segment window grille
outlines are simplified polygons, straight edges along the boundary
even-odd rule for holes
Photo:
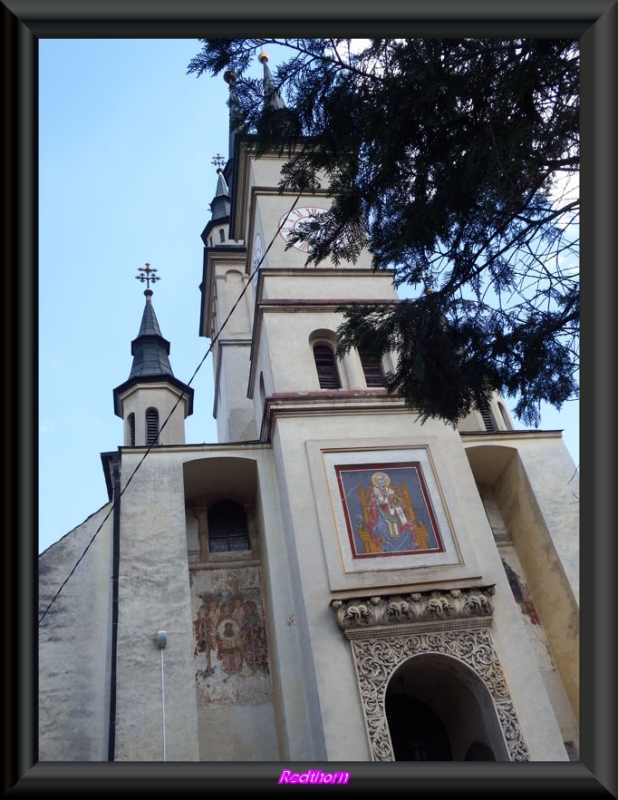
[[[151,408],[146,411],[146,442],[147,446],[159,444],[159,419],[158,410]]]
[[[367,388],[378,387],[385,387],[385,382],[384,373],[382,368],[381,361],[377,356],[366,350],[359,350],[359,354]]]
[[[496,427],[487,402],[483,401],[479,406],[479,408],[483,421],[486,431],[495,431]]]
[[[130,446],[135,446],[135,417],[134,413],[131,413],[128,418],[129,431],[130,441]]]
[[[315,362],[320,388],[331,389],[336,389],[340,388],[340,383],[333,350],[328,345],[316,344],[313,348]]]
[[[247,520],[245,511],[241,505],[229,500],[222,500],[212,505],[208,510],[208,528],[209,548],[210,552],[246,551],[250,549]]]

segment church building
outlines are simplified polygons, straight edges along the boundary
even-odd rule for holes
[[[146,285],[143,315],[127,361],[128,379],[113,389],[113,412],[123,420],[123,442],[101,456],[110,501],[40,555],[39,698],[39,760],[44,761],[540,761],[578,760],[579,678],[578,509],[573,497],[575,468],[558,431],[517,430],[500,395],[453,427],[431,418],[424,423],[384,386],[396,354],[379,360],[355,349],[340,359],[335,354],[341,306],[356,302],[399,303],[391,271],[373,271],[368,252],[354,264],[306,266],[307,244],[285,247],[293,227],[330,207],[326,185],[300,197],[277,189],[285,157],[272,153],[256,158],[249,139],[238,138],[231,123],[228,160],[219,166],[210,218],[203,232],[204,264],[199,297],[199,334],[211,342],[218,443],[186,443],[184,421],[192,412],[194,390],[175,376],[155,307],[156,271],[145,265],[140,274]],[[276,110],[284,105],[273,85],[266,54],[262,54],[266,103]],[[233,100],[234,75],[226,74]]]

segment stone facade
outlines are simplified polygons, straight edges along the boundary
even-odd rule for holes
[[[340,388],[320,388],[313,345],[335,341],[341,303],[358,301],[397,302],[390,274],[371,272],[368,254],[353,266],[305,269],[305,253],[287,248],[277,228],[294,198],[276,191],[282,160],[271,156],[257,160],[242,146],[235,154],[232,214],[206,227],[201,317],[201,335],[217,338],[213,352],[219,444],[185,444],[181,414],[176,415],[171,435],[151,450],[128,442],[103,458],[111,503],[40,556],[42,607],[49,601],[81,544],[109,510],[103,530],[40,631],[40,760],[211,761],[390,761],[404,753],[405,720],[396,723],[388,709],[396,699],[423,712],[441,750],[454,760],[567,761],[578,740],[578,675],[577,506],[570,501],[574,468],[558,433],[516,431],[500,397],[491,402],[491,431],[476,411],[456,429],[430,419],[422,426],[399,399],[367,384],[359,354],[353,351],[336,365]],[[134,382],[120,414],[140,413],[161,398],[161,415],[178,394],[178,382],[156,386]],[[411,743],[408,758],[431,758],[431,743]],[[329,204],[322,189],[298,205],[305,209]],[[254,276],[255,252],[274,243]],[[159,631],[166,631],[165,647],[158,647]]]

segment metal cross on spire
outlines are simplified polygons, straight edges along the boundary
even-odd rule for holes
[[[225,161],[224,157],[219,154],[216,154],[213,158],[211,163],[216,166],[218,170],[222,168],[222,167],[225,163]]]
[[[160,277],[156,275],[157,271],[155,268],[151,268],[149,263],[146,263],[140,270],[140,274],[134,277],[138,280],[147,283],[147,290],[149,290],[150,285],[151,281],[153,284],[158,280],[160,280]]]

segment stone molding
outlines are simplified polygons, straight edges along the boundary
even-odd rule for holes
[[[456,621],[472,624],[480,620],[487,625],[493,614],[493,604],[492,597],[495,591],[493,586],[460,589],[442,590],[433,590],[402,595],[376,596],[331,601],[339,627],[350,638],[355,638],[357,631],[361,631],[360,636],[367,636],[375,628],[375,635],[381,635],[383,627],[397,626],[397,634],[402,633],[398,626],[434,625],[440,628],[449,627]]]
[[[493,586],[419,592],[406,595],[375,596],[332,601],[338,626],[350,640],[373,761],[394,761],[394,756],[384,707],[387,684],[397,668],[412,656],[423,654],[446,655],[458,660],[475,673],[490,693],[511,761],[528,761],[529,756],[489,629],[493,612]]]

